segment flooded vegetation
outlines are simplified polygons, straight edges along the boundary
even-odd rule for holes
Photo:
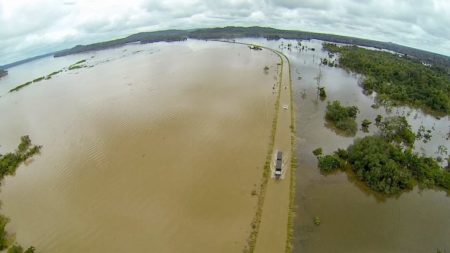
[[[447,136],[450,124],[448,116],[438,117],[427,114],[420,110],[407,107],[377,105],[376,93],[368,95],[360,85],[364,77],[345,70],[324,64],[320,59],[329,58],[328,52],[322,50],[322,41],[311,41],[301,41],[301,46],[293,46],[289,50],[287,44],[297,45],[296,41],[267,42],[282,49],[289,56],[293,66],[293,71],[300,78],[294,78],[294,88],[295,92],[299,166],[297,170],[297,212],[295,229],[294,252],[362,252],[404,252],[434,252],[438,249],[446,249],[450,248],[447,238],[450,231],[450,200],[446,191],[432,189],[424,189],[416,185],[402,195],[391,196],[374,191],[358,179],[358,173],[350,171],[346,173],[322,173],[318,168],[319,163],[312,151],[318,154],[323,153],[322,158],[336,151],[347,149],[358,138],[365,138],[367,142],[379,129],[374,122],[381,122],[387,117],[405,117],[414,134],[423,128],[432,130],[431,138],[427,141],[417,140],[411,152],[436,158],[440,157],[439,148],[445,150],[449,148]],[[343,107],[356,106],[359,111],[355,118],[358,129],[354,137],[338,134],[335,128],[328,124],[326,118],[326,106],[333,101],[339,101]],[[327,90],[327,100],[321,100],[317,93],[316,76],[322,71],[322,86]],[[342,167],[341,160],[334,156],[328,157],[323,163],[333,170]],[[444,160],[439,166],[444,168],[446,164]]]
[[[83,68],[84,68],[89,66],[85,64],[82,64],[86,62],[86,60],[81,60],[67,67],[51,73],[45,76],[42,76],[37,78],[33,80],[17,86],[9,91],[10,92],[14,92],[18,91],[23,88],[33,83],[35,83],[39,82],[43,80],[48,80],[52,78],[53,76],[57,75],[62,72],[67,71]]]
[[[442,67],[431,65],[427,65],[418,59],[408,57],[407,55],[400,55],[396,53],[378,51],[352,46],[338,46],[334,44],[325,43],[323,48],[332,53],[339,53],[339,66],[357,73],[364,74],[362,86],[368,93],[377,92],[377,100],[381,103],[389,103],[394,105],[403,104],[407,104],[417,107],[421,107],[443,115],[450,115],[450,76],[446,69]]]
[[[40,252],[200,252],[242,252],[247,243],[257,206],[259,189],[268,151],[274,117],[274,105],[277,95],[273,88],[278,79],[279,57],[268,50],[250,50],[247,46],[213,42],[191,41],[134,45],[75,56],[40,59],[38,65],[31,63],[11,68],[9,77],[1,83],[3,94],[0,100],[1,151],[12,150],[18,137],[26,133],[45,148],[39,158],[23,165],[14,176],[5,178],[1,189],[2,213],[11,220],[6,226],[7,231],[14,234],[19,245],[32,245]],[[88,65],[93,67],[61,72],[48,79],[14,93],[6,92],[19,83],[45,76],[57,69],[65,68],[78,61],[77,66]]]
[[[358,130],[356,121],[355,120],[359,110],[356,106],[348,106],[346,107],[341,105],[339,101],[336,100],[327,104],[325,117],[328,122],[332,124],[332,126],[338,129],[341,133],[345,135],[354,136]]]

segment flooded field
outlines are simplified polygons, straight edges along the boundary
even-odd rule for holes
[[[372,134],[378,129],[372,123],[367,134],[359,130],[355,137],[345,137],[338,135],[327,126],[324,118],[327,101],[339,100],[345,105],[357,105],[360,111],[357,118],[358,126],[366,118],[373,122],[378,114],[385,116],[405,115],[415,132],[422,126],[432,131],[432,137],[428,142],[416,141],[415,151],[432,157],[447,156],[438,153],[439,146],[443,146],[450,150],[450,143],[447,138],[450,132],[450,117],[437,118],[407,107],[380,108],[376,109],[371,107],[375,102],[374,95],[366,96],[358,84],[361,77],[338,68],[320,66],[320,58],[328,56],[321,49],[321,41],[300,41],[307,48],[303,51],[296,48],[297,41],[282,40],[274,41],[245,39],[241,41],[261,44],[283,51],[291,61],[295,94],[297,134],[297,152],[298,158],[296,200],[297,210],[295,228],[294,253],[364,252],[377,253],[418,252],[436,252],[438,248],[443,252],[450,251],[450,197],[447,193],[437,190],[423,190],[416,188],[397,197],[387,198],[375,193],[366,187],[353,176],[341,172],[325,176],[321,174],[317,166],[317,160],[312,151],[321,146],[325,154],[340,148],[345,148],[353,142],[354,138]],[[322,102],[317,95],[316,79],[321,69],[322,73],[321,85],[326,87],[327,99]],[[313,223],[316,216],[320,216],[321,224],[318,226]],[[292,45],[290,51],[287,47],[288,43]]]
[[[11,219],[6,229],[16,234],[17,241],[24,246],[32,245],[42,252],[242,252],[250,231],[250,224],[255,212],[257,197],[252,195],[260,181],[267,151],[274,112],[275,95],[273,91],[279,58],[268,50],[258,51],[249,50],[246,46],[212,42],[188,41],[176,43],[157,43],[149,45],[129,45],[125,47],[54,59],[46,58],[10,69],[8,77],[0,81],[0,154],[14,149],[21,135],[29,134],[34,143],[43,145],[42,154],[26,165],[19,168],[15,176],[6,178],[1,187],[1,212]],[[7,93],[12,87],[62,68],[86,58],[88,67],[64,72],[51,79],[32,84],[15,93]],[[262,70],[269,65],[268,74]]]
[[[283,50],[289,56],[293,66],[295,98],[297,109],[297,149],[299,161],[297,172],[297,218],[295,228],[295,252],[308,253],[351,252],[435,252],[438,249],[450,251],[450,198],[444,191],[425,190],[421,191],[417,188],[396,198],[384,198],[367,189],[352,176],[341,172],[334,175],[322,176],[317,166],[317,160],[311,151],[321,146],[326,154],[340,148],[344,148],[353,142],[355,137],[343,137],[336,134],[333,130],[326,127],[324,118],[327,101],[339,100],[346,105],[356,105],[360,110],[357,120],[359,127],[362,120],[367,118],[373,122],[377,114],[386,115],[405,115],[415,132],[422,125],[427,129],[432,129],[433,136],[429,142],[416,141],[416,151],[436,157],[439,145],[443,145],[450,149],[450,144],[446,137],[450,129],[449,116],[439,119],[408,108],[373,109],[374,97],[364,95],[358,84],[358,77],[341,69],[322,66],[322,81],[328,96],[324,102],[317,98],[317,89],[315,77],[318,75],[320,58],[326,55],[321,49],[321,41],[301,42],[316,51],[309,50],[300,52],[294,48],[290,51]],[[316,226],[313,221],[315,216],[319,216],[321,220],[320,226]],[[372,134],[377,128],[373,125],[368,134]],[[356,137],[367,135],[359,130]],[[291,42],[294,46],[297,42]]]
[[[34,143],[44,146],[42,153],[29,164],[20,168],[15,176],[6,178],[1,188],[2,212],[12,219],[7,229],[17,233],[17,241],[23,245],[33,245],[44,252],[241,252],[246,242],[258,198],[252,195],[260,181],[269,140],[275,97],[272,87],[276,79],[278,57],[266,50],[253,52],[245,46],[213,42],[188,41],[184,42],[135,45],[54,59],[46,58],[10,69],[10,74],[0,81],[0,154],[15,148],[21,135],[29,134]],[[296,106],[298,167],[294,253],[361,252],[432,252],[450,250],[450,197],[444,191],[414,189],[397,197],[386,198],[369,190],[350,174],[321,175],[312,151],[321,146],[325,154],[348,146],[355,138],[375,133],[376,127],[372,124],[367,134],[359,130],[355,137],[340,136],[326,126],[324,118],[327,101],[339,100],[345,105],[356,105],[360,110],[357,120],[359,125],[364,118],[374,121],[376,115],[405,115],[415,132],[421,126],[432,131],[432,138],[426,143],[416,140],[416,151],[434,157],[443,155],[438,153],[439,145],[449,149],[450,120],[448,116],[440,119],[406,107],[372,108],[375,95],[365,96],[357,83],[361,77],[337,68],[320,66],[320,58],[325,56],[319,41],[302,41],[302,45],[316,50],[298,50],[296,41],[268,41],[260,39],[244,39],[240,41],[265,45],[283,51],[291,60]],[[89,67],[61,73],[50,80],[35,83],[11,95],[8,90],[20,84],[62,68],[86,58]],[[328,97],[322,102],[317,96],[316,79],[320,70]],[[318,215],[321,220],[320,226],[315,226],[313,220]],[[266,65],[270,67],[267,74],[262,70]],[[291,42],[291,50],[285,48]]]

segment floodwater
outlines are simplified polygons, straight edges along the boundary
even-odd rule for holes
[[[321,40],[301,41],[302,45],[316,50],[298,50],[296,41],[283,40],[277,41],[243,39],[242,41],[265,45],[283,51],[291,60],[296,107],[297,147],[298,162],[297,175],[295,236],[294,243],[294,253],[327,253],[334,252],[357,253],[366,252],[370,253],[435,252],[439,249],[443,252],[450,252],[450,194],[439,190],[421,190],[416,188],[397,197],[385,198],[367,188],[352,175],[340,172],[325,176],[321,174],[317,166],[317,160],[311,151],[321,146],[324,153],[330,153],[339,148],[345,148],[353,142],[354,138],[372,134],[378,129],[372,123],[367,134],[359,130],[355,137],[346,137],[336,134],[333,130],[327,127],[324,119],[327,101],[339,100],[345,105],[356,105],[360,110],[357,120],[359,127],[363,119],[374,120],[379,113],[384,116],[405,115],[415,132],[422,125],[427,129],[432,130],[432,137],[427,143],[416,141],[415,151],[434,157],[440,156],[446,158],[445,154],[438,153],[439,146],[445,146],[450,154],[450,142],[447,138],[450,133],[450,120],[448,116],[439,119],[407,107],[381,108],[373,109],[375,95],[365,96],[359,84],[361,77],[338,68],[320,66],[320,58],[326,57],[327,53],[321,50]],[[321,68],[322,74],[321,85],[326,87],[327,98],[324,102],[317,98],[316,78]],[[316,226],[313,219],[320,216],[321,224]],[[289,43],[292,45],[290,50],[286,47]]]
[[[6,229],[16,234],[17,241],[25,247],[32,245],[42,252],[241,252],[246,243],[256,206],[257,197],[251,195],[260,183],[268,145],[276,95],[271,92],[276,76],[279,57],[267,50],[259,51],[249,50],[246,46],[189,40],[185,42],[133,45],[107,50],[59,58],[46,58],[10,69],[8,78],[0,80],[0,127],[1,153],[14,149],[21,135],[29,134],[33,142],[43,146],[42,154],[18,169],[15,176],[6,178],[2,184],[0,198],[2,202],[1,212],[11,219]],[[48,80],[33,84],[13,94],[6,92],[17,85],[67,66],[84,58],[91,67],[64,72]],[[264,66],[270,66],[269,73],[263,71]]]
[[[450,151],[450,144],[446,137],[450,129],[449,117],[439,119],[410,108],[392,108],[388,111],[383,106],[376,110],[370,106],[374,103],[374,97],[364,95],[358,81],[360,77],[338,68],[319,66],[320,58],[326,55],[321,49],[321,41],[302,42],[316,51],[283,50],[291,59],[297,110],[296,116],[297,126],[297,147],[299,167],[297,171],[297,215],[295,227],[295,253],[362,252],[434,252],[438,249],[450,251],[450,197],[443,191],[415,189],[394,198],[385,198],[372,192],[350,175],[341,172],[327,176],[321,175],[317,166],[317,160],[312,153],[315,148],[322,147],[325,154],[340,148],[345,148],[352,143],[355,137],[345,137],[337,135],[333,130],[326,127],[324,118],[327,101],[339,100],[346,105],[357,105],[361,112],[357,119],[358,125],[366,118],[373,122],[378,113],[384,116],[405,115],[415,131],[422,125],[427,129],[433,129],[433,136],[428,143],[416,141],[416,151],[436,157],[439,145],[445,145]],[[317,99],[315,78],[319,72],[322,68],[322,85],[326,87],[327,98],[324,102]],[[358,131],[357,137],[375,133],[376,129],[373,123],[368,134]],[[315,216],[320,217],[321,223],[318,227],[313,222]]]

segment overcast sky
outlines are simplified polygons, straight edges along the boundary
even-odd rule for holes
[[[118,1],[108,0],[0,0],[0,65],[37,55],[74,46],[116,38],[143,31],[151,31],[172,28],[184,29],[233,25],[251,26],[256,25],[261,26],[347,35],[397,43],[443,54],[450,56],[450,0],[260,0],[122,0]]]

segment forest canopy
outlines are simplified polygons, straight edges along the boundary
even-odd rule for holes
[[[427,109],[440,113],[446,114],[450,114],[450,75],[442,69],[422,63],[421,61],[401,55],[385,52],[366,49],[355,46],[338,46],[334,44],[324,43],[324,49],[332,53],[340,53],[339,66],[366,76],[362,84],[364,89],[370,92],[373,91],[377,92],[379,101],[390,101]]]

